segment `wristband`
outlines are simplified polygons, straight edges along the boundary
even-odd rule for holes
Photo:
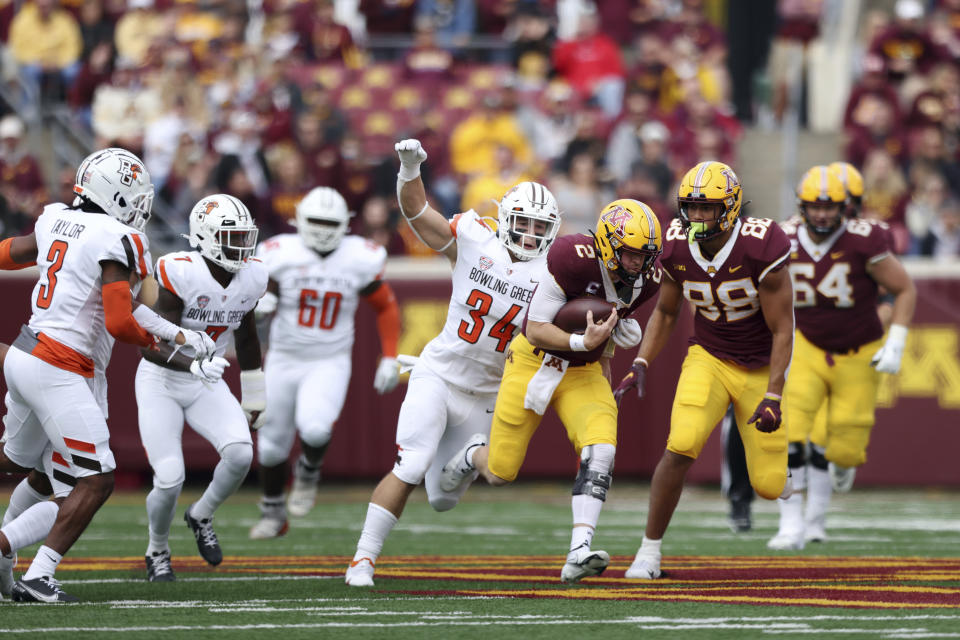
[[[768,392],[764,395],[764,399],[767,399],[775,401],[779,403],[782,399],[782,396],[780,395]]]
[[[906,326],[898,324],[892,324],[889,329],[887,341],[893,341],[901,344],[905,344],[908,330]]]
[[[580,334],[572,333],[569,339],[569,346],[571,351],[587,351],[584,342],[584,335]]]
[[[634,359],[633,363],[636,364],[640,364],[644,366],[645,367],[649,367],[649,363],[648,362],[645,358],[639,356]]]
[[[419,177],[421,173],[420,168],[420,163],[417,163],[411,166],[401,163],[400,171],[398,173],[398,180],[405,182],[411,181]]]

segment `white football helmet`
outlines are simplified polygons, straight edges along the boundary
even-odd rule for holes
[[[198,249],[205,258],[231,272],[236,272],[247,265],[247,260],[253,253],[256,246],[258,230],[248,209],[241,201],[232,196],[224,194],[215,194],[201,199],[191,210],[189,220],[189,235],[185,236],[193,247]]]
[[[100,207],[105,213],[123,223],[142,231],[149,219],[154,195],[154,188],[144,164],[136,155],[122,148],[106,148],[93,153],[83,160],[77,170],[73,189],[78,197],[74,202],[75,207],[81,199],[86,199]]]
[[[526,261],[544,255],[557,235],[560,224],[560,214],[555,197],[543,184],[526,181],[517,184],[506,193],[499,204],[498,211],[498,236],[500,240],[513,255],[520,260]],[[532,240],[535,246],[525,248],[526,240]]]
[[[329,187],[315,187],[296,206],[296,224],[299,234],[307,246],[321,253],[327,253],[336,249],[347,231],[350,215],[345,199],[334,189]]]

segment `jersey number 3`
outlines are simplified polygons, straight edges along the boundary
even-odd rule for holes
[[[57,240],[51,244],[46,259],[50,263],[46,270],[46,275],[47,283],[40,286],[36,302],[37,308],[46,309],[50,307],[51,301],[57,282],[57,273],[62,267],[68,245],[65,241]]]
[[[491,294],[475,289],[469,293],[466,303],[469,307],[475,307],[469,311],[472,321],[472,325],[463,319],[458,327],[458,336],[469,344],[476,344],[483,332],[484,326],[484,318],[491,308],[493,301]],[[498,320],[490,329],[489,335],[499,341],[495,351],[503,353],[512,338],[517,326],[511,323],[523,307],[512,305],[505,315]]]

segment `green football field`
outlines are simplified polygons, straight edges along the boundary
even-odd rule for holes
[[[66,605],[0,603],[0,635],[38,637],[36,633],[104,637],[222,638],[271,636],[325,638],[572,638],[576,637],[709,639],[720,638],[960,638],[960,493],[858,489],[834,499],[829,524],[831,539],[798,552],[769,552],[764,543],[776,531],[776,504],[756,502],[754,531],[735,535],[726,527],[725,504],[715,487],[686,490],[664,544],[664,579],[643,583],[622,577],[639,543],[646,514],[647,486],[618,482],[611,491],[594,544],[615,558],[606,573],[573,586],[561,585],[558,577],[569,540],[569,487],[563,484],[528,484],[497,490],[477,485],[451,513],[434,513],[418,489],[378,562],[375,588],[363,590],[344,586],[342,575],[358,536],[372,485],[324,485],[318,505],[308,517],[294,520],[286,538],[251,542],[246,533],[258,515],[253,491],[234,496],[217,514],[215,524],[226,558],[216,570],[204,565],[181,515],[197,492],[182,495],[171,539],[177,583],[147,584],[143,561],[146,539],[145,493],[115,494],[61,565],[58,575],[67,591],[81,598],[82,603]],[[32,550],[26,550],[15,574],[25,571]]]

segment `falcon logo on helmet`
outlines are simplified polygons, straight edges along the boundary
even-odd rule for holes
[[[256,246],[258,230],[248,209],[241,201],[231,195],[217,194],[200,200],[191,210],[189,222],[190,232],[185,236],[193,247],[197,249],[203,257],[231,272],[237,272],[247,265],[247,260],[253,253]]]
[[[605,268],[617,275],[621,281],[632,284],[640,275],[648,273],[653,267],[662,250],[662,236],[659,221],[650,207],[644,203],[631,199],[621,199],[610,203],[601,212],[598,222],[598,227],[594,237],[600,259]],[[634,272],[624,267],[623,258],[624,253],[632,253],[642,258],[640,270]]]
[[[706,161],[698,164],[685,174],[678,189],[678,203],[679,217],[685,231],[691,240],[699,242],[718,236],[731,229],[740,214],[742,205],[742,188],[739,180],[732,168],[723,163],[715,161]],[[688,204],[717,204],[717,213],[712,221],[691,221],[688,214]]]
[[[329,187],[315,187],[298,204],[296,208],[296,225],[299,235],[307,246],[320,253],[329,253],[337,248],[347,231],[351,215],[345,200],[336,190]]]
[[[83,199],[94,204],[107,214],[123,223],[142,231],[145,227],[150,216],[154,194],[154,189],[143,163],[137,156],[122,148],[108,148],[94,152],[82,161],[77,170],[73,190],[77,195],[76,206]]]
[[[824,165],[818,165],[807,171],[801,179],[797,189],[797,204],[804,221],[811,230],[818,234],[825,235],[832,233],[842,224],[844,215],[848,202],[847,191],[837,173]],[[817,213],[812,213],[809,209],[810,205],[819,205]],[[836,210],[833,214],[820,213],[828,209]]]
[[[525,261],[545,255],[559,231],[560,221],[560,214],[556,200],[552,193],[542,184],[526,181],[517,184],[505,194],[498,206],[498,227],[497,232],[499,240],[518,260]]]

